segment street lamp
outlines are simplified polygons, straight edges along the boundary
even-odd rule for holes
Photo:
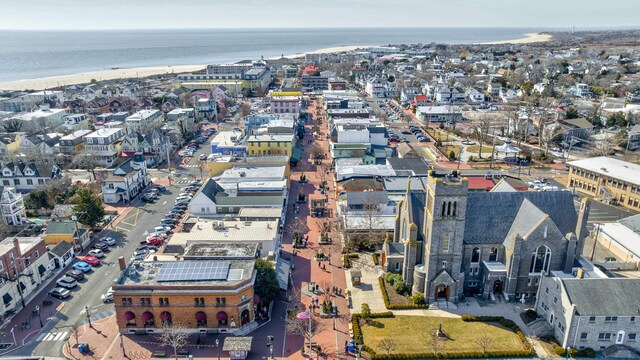
[[[361,343],[359,343],[357,347],[358,347],[357,359],[358,358],[362,357],[361,356],[362,347],[363,347]]]
[[[270,335],[268,335],[267,338],[267,345],[269,348],[270,354],[270,358],[273,359],[273,348],[274,336]]]
[[[220,354],[219,343],[219,339],[215,339],[215,342],[217,350],[218,360],[220,360]]]
[[[88,305],[86,305],[85,308],[85,314],[90,327],[91,328],[93,328],[90,317],[90,310]]]
[[[43,324],[40,311],[40,306],[38,305],[36,305],[35,309],[39,319],[41,329],[43,326]]]

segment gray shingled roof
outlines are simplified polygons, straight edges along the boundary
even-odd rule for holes
[[[424,215],[426,200],[426,193],[422,191],[410,191],[410,199],[412,222],[418,226],[418,233],[417,240],[419,241],[423,240],[422,226],[424,222]]]
[[[567,294],[571,302],[576,305],[578,313],[582,316],[640,316],[640,279],[620,278],[586,279],[573,279],[562,279]]]
[[[388,248],[388,254],[392,256],[397,255],[402,256],[404,253],[404,243],[402,242],[387,242]]]
[[[503,242],[510,230],[524,199],[528,199],[536,207],[549,216],[563,234],[575,231],[577,215],[573,202],[573,197],[570,192],[562,191],[548,191],[546,192],[505,192],[501,193],[485,192],[472,192],[468,193],[467,201],[464,240],[464,244],[494,244]]]

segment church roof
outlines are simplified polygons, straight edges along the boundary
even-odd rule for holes
[[[426,201],[426,193],[423,191],[410,191],[409,203],[411,214],[411,221],[418,226],[418,234],[417,239],[418,241],[423,240],[422,228],[421,226],[424,220],[424,213]]]
[[[573,196],[570,192],[562,191],[548,191],[544,192],[469,192],[467,198],[466,215],[464,239],[464,244],[491,244],[502,243],[514,225],[520,232],[525,225],[518,225],[514,223],[524,201],[528,200],[532,206],[527,205],[523,211],[535,216],[540,213],[548,215],[563,235],[574,231],[577,220],[577,215],[573,200]],[[535,223],[530,218],[529,223]]]

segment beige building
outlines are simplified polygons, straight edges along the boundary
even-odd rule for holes
[[[569,175],[567,181],[567,187],[589,195],[595,198],[615,204],[623,206],[629,209],[640,210],[640,165],[634,164],[608,157],[598,157],[573,161],[567,163],[569,167]]]

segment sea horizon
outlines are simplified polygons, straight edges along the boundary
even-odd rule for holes
[[[36,30],[0,30],[0,82],[9,82],[121,68],[135,68],[161,66],[175,66],[233,62],[247,59],[272,58],[286,55],[311,52],[321,49],[352,45],[365,46],[382,46],[392,44],[440,43],[447,44],[466,44],[521,39],[529,33],[567,30],[563,28],[525,27],[520,28],[502,27],[428,27],[348,28],[264,28],[170,29],[56,30],[52,31]]]

